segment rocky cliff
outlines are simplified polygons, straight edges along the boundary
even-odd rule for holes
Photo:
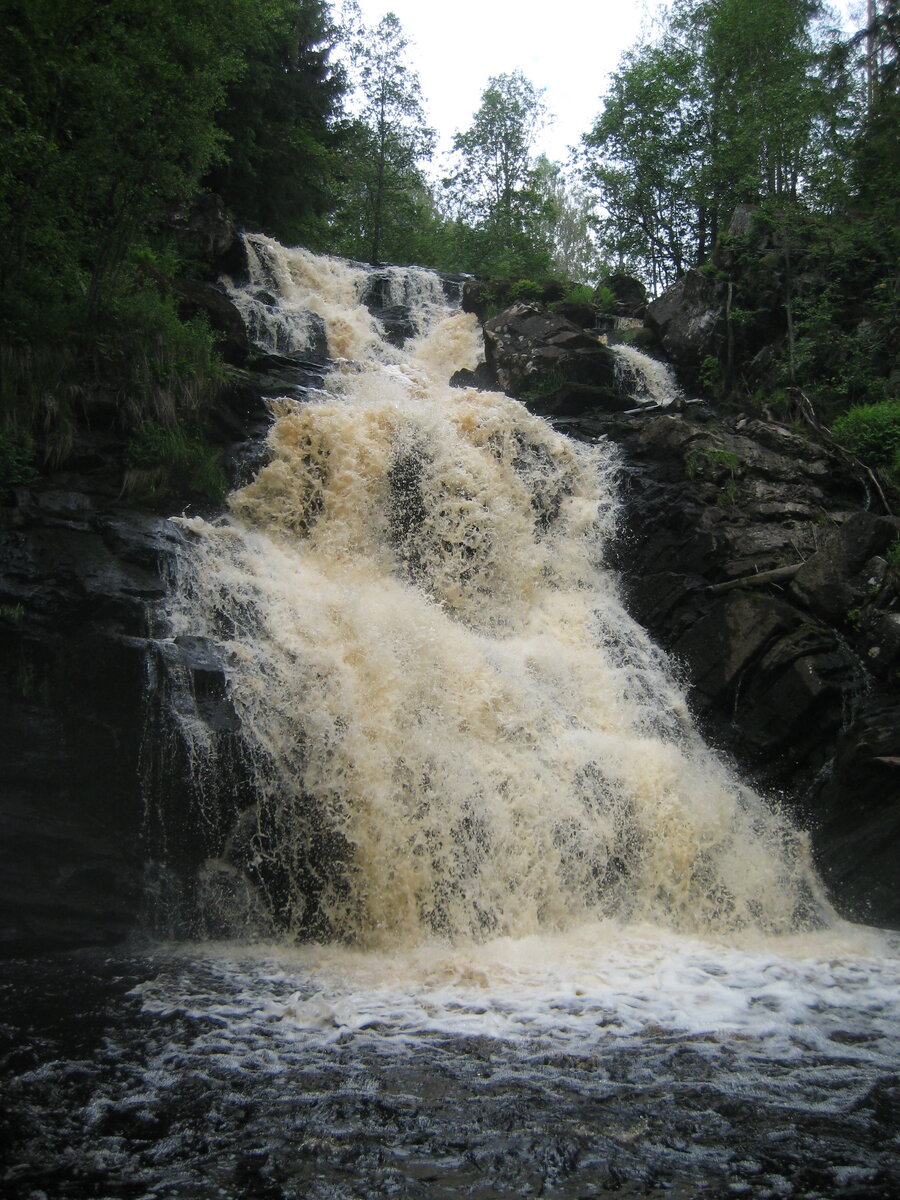
[[[559,337],[559,315],[531,312],[525,338],[521,305],[495,317],[484,325],[490,366],[524,401],[578,439],[612,439],[621,447],[626,519],[617,559],[634,614],[673,657],[688,687],[692,706],[707,736],[777,803],[788,804],[811,834],[818,861],[840,910],[855,919],[900,926],[900,900],[895,889],[900,810],[900,523],[875,475],[832,442],[801,407],[793,425],[692,400],[622,412],[621,400],[603,394],[610,377],[604,361],[590,383],[534,388],[549,355],[557,380],[582,379],[584,350],[573,336]],[[654,305],[659,354],[670,343],[689,387],[719,319],[720,294],[698,277],[682,282]]]

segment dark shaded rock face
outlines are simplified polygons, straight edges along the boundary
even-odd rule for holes
[[[189,720],[206,728],[226,764],[237,726],[217,652],[196,638],[166,639],[160,609],[171,565],[182,539],[177,527],[168,520],[127,507],[104,491],[47,489],[21,493],[4,508],[0,542],[0,643],[6,668],[0,680],[0,956],[119,942],[132,931],[145,904],[145,863],[160,835],[160,816],[167,808],[168,838],[176,831],[177,859],[195,867],[203,858],[188,801],[190,765],[184,758],[184,743],[166,733],[172,720]]]
[[[725,309],[724,285],[718,280],[709,278],[694,270],[690,270],[661,296],[646,308],[646,323],[656,335],[666,354],[691,383],[695,383],[703,359],[718,352],[724,336],[722,328]]]
[[[84,493],[46,491],[8,510],[0,539],[0,637],[6,664],[0,695],[3,775],[0,797],[0,954],[120,940],[133,926],[139,903],[142,875],[139,835],[142,815],[137,758],[141,741],[145,641],[150,613],[164,593],[159,563],[173,537],[165,522],[112,505],[98,504]]]
[[[621,273],[615,273],[601,280],[594,295],[598,297],[605,292],[611,292],[615,298],[615,315],[643,319],[646,313],[648,299],[645,287],[638,279]]]
[[[200,313],[206,314],[212,329],[216,332],[223,357],[226,362],[237,365],[243,364],[249,354],[250,346],[243,319],[234,304],[218,285],[185,279],[176,284],[180,315],[185,319]]]
[[[485,349],[487,366],[500,389],[513,396],[525,398],[530,394],[551,397],[557,390],[578,387],[589,389],[574,409],[579,412],[590,407],[603,407],[604,396],[622,399],[616,385],[615,357],[597,335],[580,327],[560,314],[548,312],[526,303],[518,303],[488,321],[484,327]],[[563,411],[552,405],[549,411]],[[567,409],[574,411],[570,398]]]
[[[242,240],[232,219],[228,214],[223,199],[215,193],[207,193],[197,197],[188,210],[176,219],[175,225],[186,248],[196,260],[207,265],[209,279],[216,279],[220,273],[241,275],[246,267],[245,253]]]
[[[884,556],[900,534],[900,520],[863,511],[867,483],[841,454],[777,425],[756,420],[718,418],[698,407],[682,413],[595,417],[564,423],[577,436],[609,436],[623,447],[627,529],[618,553],[632,611],[682,667],[695,713],[710,739],[735,758],[763,790],[784,796],[811,830],[815,852],[838,905],[847,916],[900,927],[900,897],[895,886],[900,813],[900,576]]]

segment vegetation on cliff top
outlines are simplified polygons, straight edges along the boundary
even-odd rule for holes
[[[881,404],[897,396],[900,127],[900,17],[896,0],[873,2],[868,29],[851,38],[833,30],[817,0],[674,0],[654,38],[626,53],[580,153],[579,182],[533,151],[544,113],[541,94],[519,70],[491,78],[437,183],[426,174],[434,140],[401,25],[391,13],[369,30],[349,3],[338,28],[326,0],[235,0],[233,4],[73,0],[63,8],[50,0],[11,0],[4,6],[0,98],[0,332],[2,425],[20,473],[24,449],[38,461],[64,461],[79,425],[107,421],[126,431],[160,427],[190,445],[226,375],[211,327],[178,299],[176,278],[206,269],[179,231],[194,196],[219,191],[238,223],[316,249],[510,278],[566,279],[594,285],[613,265],[658,289],[690,268],[703,266],[734,290],[732,322],[763,331],[763,310],[778,312],[777,361],[765,384],[803,387],[829,419],[854,404]],[[736,203],[754,205],[766,237],[723,238]],[[723,394],[737,385],[732,362],[707,364]]]

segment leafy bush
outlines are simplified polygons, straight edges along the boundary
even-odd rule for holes
[[[510,285],[508,292],[508,299],[510,303],[518,301],[539,301],[543,298],[544,288],[540,283],[527,279],[521,279]]]
[[[5,493],[10,487],[37,482],[39,475],[33,464],[34,456],[34,448],[32,440],[25,435],[0,430],[0,493]]]
[[[723,384],[723,368],[718,358],[712,355],[708,355],[703,358],[699,373],[699,385],[706,395],[717,396]]]
[[[563,298],[563,302],[571,304],[592,304],[594,301],[594,294],[593,290],[589,285],[583,284],[573,284],[566,289]]]
[[[123,284],[110,299],[104,314],[105,335],[97,339],[98,363],[97,375],[106,385],[119,393],[133,422],[149,416],[171,426],[176,420],[195,417],[216,398],[226,374],[207,320],[201,315],[184,322],[179,315],[174,297],[166,289],[165,276],[156,279],[134,277]]]
[[[870,464],[880,466],[900,467],[900,461],[894,462],[900,458],[900,401],[887,401],[853,408],[834,421],[832,432],[835,438],[840,444]]]
[[[727,449],[702,446],[688,452],[684,459],[686,477],[692,481],[708,478],[719,481],[727,476],[733,481],[743,462],[738,454]]]
[[[221,467],[219,450],[205,439],[198,429],[177,423],[167,428],[155,420],[146,420],[137,427],[129,443],[126,454],[126,489],[153,498],[160,498],[177,493],[196,494],[218,502],[223,498],[227,489],[227,481]]]
[[[593,297],[601,311],[608,314],[616,311],[618,302],[615,294],[609,286],[601,286]]]

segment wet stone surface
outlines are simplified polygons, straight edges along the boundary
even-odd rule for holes
[[[272,1016],[298,983],[276,972],[164,954],[120,959],[83,954],[9,964],[0,987],[0,1192],[11,1200],[162,1197],[182,1200],[311,1198],[545,1196],[569,1199],[610,1194],[620,1197],[880,1197],[896,1195],[900,1186],[897,1122],[900,1086],[877,1027],[860,1012],[834,1013],[796,1057],[772,1054],[764,1039],[674,1033],[649,1027],[639,1036],[599,1036],[573,1053],[548,1036],[521,1039],[423,1029],[406,1036],[382,1022],[313,1036]]]

